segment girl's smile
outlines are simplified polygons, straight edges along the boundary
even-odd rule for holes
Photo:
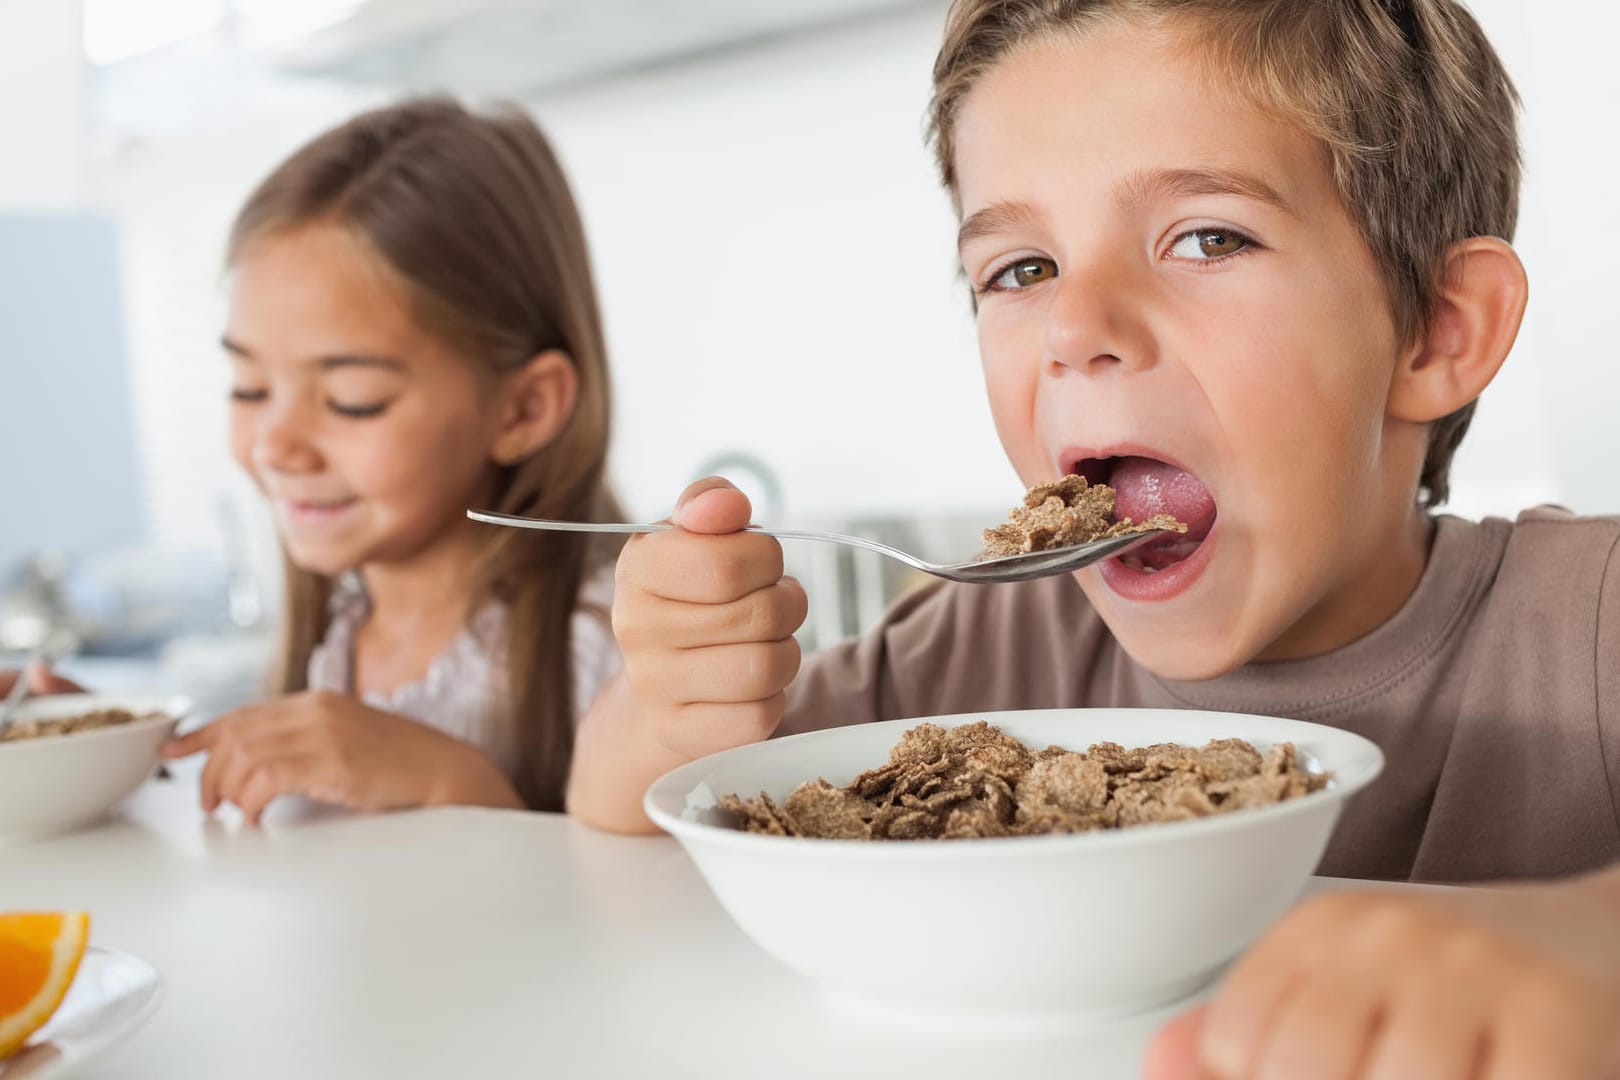
[[[284,527],[298,529],[331,528],[346,522],[359,506],[359,500],[352,497],[333,501],[316,501],[279,498],[274,500],[278,519]]]

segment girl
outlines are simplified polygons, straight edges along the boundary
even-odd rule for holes
[[[615,549],[580,536],[494,528],[467,521],[468,507],[581,520],[616,516],[604,479],[610,394],[604,344],[581,223],[560,166],[538,127],[516,109],[478,116],[447,100],[420,100],[364,114],[314,139],[271,173],[241,208],[229,238],[230,303],[223,345],[233,370],[230,451],[272,506],[285,556],[285,617],[274,684],[282,696],[234,711],[165,747],[169,759],[209,751],[200,786],[205,810],[229,799],[254,823],[274,797],[293,793],[362,810],[454,803],[560,810],[577,716],[619,664],[606,619]]]

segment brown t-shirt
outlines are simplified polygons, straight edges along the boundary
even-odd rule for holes
[[[1330,654],[1302,660],[1251,664],[1211,681],[1177,682],[1158,678],[1127,656],[1069,575],[998,587],[935,583],[900,600],[873,634],[810,657],[792,688],[783,733],[872,721],[999,709],[1091,706],[1192,708],[1280,716],[1325,723],[1361,734],[1380,746],[1387,758],[1383,775],[1350,803],[1318,871],[1323,874],[1366,878],[1459,881],[1548,877],[1600,867],[1620,858],[1620,517],[1580,518],[1555,508],[1538,508],[1512,521],[1438,517],[1429,562],[1415,591],[1398,613],[1372,633]]]

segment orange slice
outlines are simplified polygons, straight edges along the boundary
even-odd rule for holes
[[[77,972],[89,938],[89,913],[80,911],[48,913],[0,913],[0,1060],[20,1050],[27,1039],[51,1017],[62,1001]]]

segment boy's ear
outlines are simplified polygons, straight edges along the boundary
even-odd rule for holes
[[[561,350],[553,349],[538,354],[520,369],[506,374],[501,388],[500,421],[490,453],[496,464],[510,465],[529,457],[554,439],[572,415],[578,391],[577,371],[569,355]]]
[[[1391,417],[1414,423],[1429,423],[1448,415],[1477,398],[1495,376],[1516,338],[1528,297],[1528,280],[1523,266],[1512,246],[1495,237],[1474,237],[1456,244],[1449,250],[1439,297],[1423,338],[1410,346],[1396,369],[1386,410]]]

